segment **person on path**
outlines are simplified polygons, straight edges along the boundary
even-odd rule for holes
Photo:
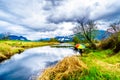
[[[81,56],[82,56],[83,52],[83,49],[86,47],[82,44],[76,44],[74,48],[75,51],[78,51]]]

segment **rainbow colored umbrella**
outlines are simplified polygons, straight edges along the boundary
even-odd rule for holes
[[[74,46],[78,49],[85,49],[85,45],[81,44],[77,44]]]

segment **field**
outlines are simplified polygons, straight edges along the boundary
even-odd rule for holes
[[[44,46],[48,45],[59,44],[56,42],[36,42],[24,41],[20,41],[6,40],[1,40],[0,43],[0,62],[4,61],[4,60],[8,59],[13,55],[18,53],[18,54],[22,52],[26,49],[36,47]]]

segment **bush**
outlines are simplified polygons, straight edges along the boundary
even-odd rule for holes
[[[111,38],[108,38],[104,40],[102,40],[100,45],[98,46],[102,49],[113,49],[115,45],[115,41],[114,41],[113,37],[109,37]]]
[[[58,42],[58,40],[54,38],[52,38],[48,41],[51,42]]]
[[[110,37],[104,40],[102,40],[100,45],[98,46],[102,49],[112,49],[114,53],[118,53],[120,50],[120,34],[119,36],[120,33],[120,32],[118,33],[116,33],[110,36]]]
[[[73,39],[73,41],[75,44],[80,43],[80,39],[76,36],[74,36]]]

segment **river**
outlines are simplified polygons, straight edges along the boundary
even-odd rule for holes
[[[68,48],[52,48],[49,46],[44,46],[46,47],[41,47],[33,48],[26,50],[22,53],[21,54],[17,54],[11,57],[12,58],[1,63],[0,64],[0,80],[35,80],[37,76],[41,74],[44,69],[50,66],[54,65],[59,61],[63,59],[64,57],[73,55],[74,53],[74,51],[72,49]]]

